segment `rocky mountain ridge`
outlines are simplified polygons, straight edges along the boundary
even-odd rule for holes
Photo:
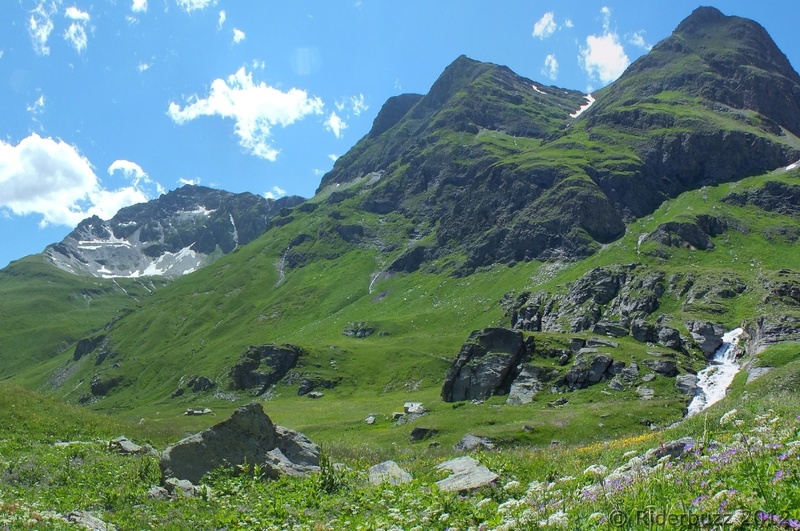
[[[237,194],[199,186],[185,186],[149,202],[122,208],[111,220],[102,220],[96,216],[84,220],[61,242],[47,247],[43,253],[51,263],[68,272],[107,278],[157,276],[172,278],[192,272],[214,259],[252,241],[268,229],[270,219],[283,209],[293,207],[304,200],[295,196],[272,200],[248,193]]]

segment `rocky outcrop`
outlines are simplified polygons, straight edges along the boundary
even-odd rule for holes
[[[624,363],[615,365],[612,357],[606,354],[598,353],[586,353],[577,355],[572,366],[566,373],[560,382],[562,385],[566,385],[570,390],[575,390],[585,388],[602,380],[606,380],[611,378],[624,367]]]
[[[284,475],[305,475],[319,471],[319,447],[301,433],[275,425],[264,412],[261,404],[255,402],[237,409],[230,418],[201,432],[186,438],[167,448],[162,454],[160,465],[163,479],[173,477],[198,483],[205,473],[220,466],[233,467],[246,463],[250,465],[260,464],[267,477],[274,478]]]
[[[304,354],[304,350],[292,345],[281,345],[270,344],[258,346],[250,346],[230,371],[231,383],[231,390],[252,390],[254,395],[261,395],[272,385],[276,383],[295,367],[300,356]]]
[[[363,322],[356,322],[352,323],[348,323],[342,333],[346,336],[356,338],[365,338],[371,336],[375,331],[375,327],[369,323]]]
[[[660,375],[668,377],[675,377],[678,373],[676,361],[655,359],[648,359],[641,362],[642,364]]]
[[[371,466],[368,473],[369,482],[374,485],[378,485],[383,483],[398,484],[408,483],[413,479],[411,474],[399,467],[397,463],[390,460]]]
[[[707,358],[712,357],[716,351],[723,343],[722,337],[724,333],[723,325],[707,322],[693,321],[689,321],[685,323],[695,343]]]
[[[92,352],[106,340],[106,335],[102,334],[96,336],[80,339],[77,343],[73,355],[73,360],[76,361],[82,357]]]
[[[109,391],[122,383],[124,379],[124,377],[120,375],[116,376],[103,377],[99,375],[95,375],[90,382],[90,387],[92,395],[96,396],[105,396]]]
[[[751,321],[746,321],[743,326],[745,334],[743,338],[746,352],[751,355],[756,355],[773,345],[785,342],[800,342],[800,317],[788,315],[763,315]]]
[[[774,212],[795,217],[800,217],[800,186],[776,181],[768,181],[758,188],[740,193],[732,193],[724,197],[722,201],[741,206],[748,205],[753,205],[763,210]]]
[[[479,450],[490,450],[494,449],[495,444],[490,438],[477,436],[470,434],[466,434],[453,448],[454,451],[459,452],[471,452]]]
[[[521,332],[500,328],[489,328],[484,330],[474,331],[463,346],[448,372],[443,385],[441,396],[445,402],[451,402],[476,399],[484,399],[495,394],[507,394],[513,381],[516,376],[515,372],[526,353],[526,349]]]

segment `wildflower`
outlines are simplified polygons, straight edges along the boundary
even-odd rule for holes
[[[504,489],[505,490],[510,490],[518,488],[520,485],[519,481],[513,480],[509,482],[503,487]]]
[[[442,513],[439,517],[439,521],[442,522],[446,522],[449,518],[450,517],[449,513]]]
[[[604,514],[599,512],[596,512],[591,514],[588,518],[589,522],[599,522],[606,518]]]
[[[734,419],[738,413],[738,409],[732,409],[724,414],[719,420],[720,426],[724,426]]]
[[[787,472],[786,471],[781,469],[775,475],[772,480],[773,484],[779,481],[784,478],[787,474]]]
[[[482,508],[491,503],[492,502],[491,498],[483,498],[476,504],[477,508]]]
[[[608,472],[608,468],[606,466],[602,465],[593,464],[586,468],[583,473],[584,475],[591,474],[589,475],[604,476]]]

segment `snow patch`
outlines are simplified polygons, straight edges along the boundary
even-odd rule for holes
[[[584,105],[579,107],[579,109],[573,113],[569,114],[571,118],[576,118],[592,106],[592,104],[597,100],[590,94],[586,94],[585,98],[588,102]]]
[[[233,228],[233,236],[236,248],[237,247],[239,246],[239,237],[237,228],[233,217],[231,213],[229,213],[229,218]]]
[[[543,91],[534,84],[531,84],[532,88],[537,92],[541,94],[546,95],[547,93]]]
[[[117,238],[112,234],[110,238],[106,239],[88,240],[82,240],[77,242],[77,246],[79,249],[90,250],[96,250],[105,247],[130,247],[131,243],[124,239]]]
[[[181,214],[186,215],[202,215],[209,216],[216,211],[216,209],[208,210],[204,205],[200,205],[194,210],[187,210],[177,211],[176,214],[181,215]]]
[[[790,171],[799,167],[800,167],[800,161],[796,161],[798,162],[793,163],[786,167],[786,171]]]

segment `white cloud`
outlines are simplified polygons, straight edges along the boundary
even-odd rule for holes
[[[0,49],[0,58],[2,58],[4,54],[4,50],[2,49]]]
[[[315,168],[315,169],[312,170],[313,175],[318,176],[324,175],[325,171],[320,169]]]
[[[337,139],[341,137],[341,132],[347,128],[347,124],[335,113],[337,112],[331,112],[328,118],[325,122],[325,126],[327,130],[331,131],[335,135]]]
[[[233,44],[237,44],[245,40],[246,36],[245,32],[242,31],[237,28],[233,28]]]
[[[45,95],[40,95],[38,99],[31,105],[26,107],[27,111],[32,113],[32,114],[36,115],[40,114],[44,112],[45,104]]]
[[[580,65],[592,79],[597,80],[605,85],[617,79],[624,71],[630,63],[629,59],[624,50],[617,33],[611,31],[610,24],[611,10],[604,6],[601,10],[603,17],[603,34],[599,36],[595,35],[586,36],[586,48],[581,47],[578,59]]]
[[[86,31],[86,26],[90,19],[90,15],[86,12],[81,11],[77,7],[71,6],[66,9],[65,16],[72,21],[64,34],[64,38],[71,44],[76,51],[80,53],[84,51],[88,43],[88,39]]]
[[[288,193],[286,191],[277,186],[273,186],[270,191],[265,192],[264,196],[268,199],[276,199],[280,197],[284,196]]]
[[[176,0],[178,6],[186,11],[187,13],[191,13],[192,11],[205,9],[205,8],[216,4],[216,0]]]
[[[150,63],[140,62],[137,67],[138,72],[144,72],[150,69],[151,68],[153,63]]]
[[[339,156],[335,154],[330,154],[329,153],[328,158],[334,162],[335,162],[338,160]]]
[[[146,172],[136,163],[124,159],[120,159],[113,162],[107,170],[109,175],[113,175],[115,172],[119,172],[132,183],[134,187],[138,189],[145,184],[149,184],[154,185],[159,195],[166,192],[165,188],[159,183],[152,180]]]
[[[242,146],[253,154],[267,160],[275,161],[279,152],[272,146],[271,139],[272,127],[276,125],[285,127],[312,114],[322,114],[324,104],[320,98],[309,96],[306,91],[295,88],[283,92],[262,82],[254,83],[252,75],[243,67],[226,79],[217,79],[213,81],[207,98],[199,98],[196,94],[187,99],[187,104],[183,107],[171,101],[167,114],[177,123],[182,124],[202,116],[217,116],[235,119],[235,131]]]
[[[554,19],[554,13],[551,11],[545,13],[534,25],[533,31],[532,35],[537,38],[542,39],[542,40],[551,36],[555,33],[557,26]]]
[[[86,217],[97,215],[105,219],[112,218],[119,208],[148,200],[145,190],[135,185],[112,190],[105,189],[94,173],[90,162],[74,147],[60,140],[40,137],[34,133],[19,142],[16,146],[0,141],[0,206],[15,215],[41,215],[40,227],[55,224],[74,226]]]
[[[147,12],[148,6],[148,0],[133,0],[132,3],[131,10],[134,12]]]
[[[564,23],[564,26],[567,28],[573,28],[574,26],[574,24],[572,20],[570,19],[566,19]]]
[[[343,112],[345,110],[346,104],[346,99],[342,99],[341,101],[338,101],[334,103],[334,104],[336,108],[339,112]]]
[[[558,73],[558,62],[554,54],[548,54],[545,59],[543,67],[541,71],[542,74],[553,80],[557,79]]]
[[[652,45],[649,44],[645,41],[644,36],[645,30],[640,30],[633,33],[629,38],[628,42],[633,45],[643,49],[648,52],[652,49]]]
[[[34,50],[41,55],[49,55],[50,49],[47,43],[49,36],[54,28],[52,17],[57,11],[58,7],[55,1],[49,2],[45,0],[41,0],[35,8],[31,12],[27,27],[33,43]]]
[[[219,13],[217,29],[220,30],[225,22],[227,17],[226,16],[226,12],[222,9]]]
[[[352,112],[354,116],[358,116],[369,108],[365,102],[365,98],[363,94],[359,94],[359,96],[352,96],[351,99],[352,108]]]
[[[193,179],[179,178],[179,183],[183,185],[188,185],[193,186],[200,185],[201,181],[201,179],[199,178]]]

